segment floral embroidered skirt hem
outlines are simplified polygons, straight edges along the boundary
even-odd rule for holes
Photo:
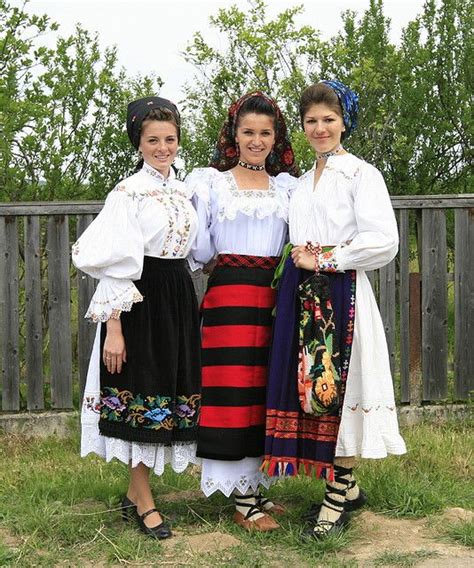
[[[278,257],[256,257],[232,254],[218,256],[217,264],[209,280],[202,307],[202,405],[199,429],[197,456],[215,460],[240,460],[247,457],[258,457],[264,454],[265,406],[267,375],[267,368],[275,292],[270,286]]]
[[[313,273],[296,268],[291,258],[287,258],[279,286],[270,360],[267,394],[265,453],[263,468],[270,476],[306,474],[332,478],[333,466],[341,412],[340,408],[329,414],[321,416],[314,416],[303,412],[300,405],[297,381],[300,301],[298,295],[298,286]],[[342,404],[350,360],[355,314],[355,297],[356,275],[355,271],[326,274],[329,279],[331,301],[334,312],[335,328],[335,344],[340,354],[340,376],[342,380],[341,399]]]
[[[100,357],[100,410],[99,430],[102,435],[129,441],[166,444],[196,440],[200,403],[200,344],[197,302],[191,278],[187,271],[184,259],[174,260],[145,257],[142,278],[134,283],[144,298],[143,302],[134,304],[130,312],[122,312],[121,320],[127,353],[127,360],[120,374],[109,374]],[[106,325],[101,325],[101,354],[106,336]]]

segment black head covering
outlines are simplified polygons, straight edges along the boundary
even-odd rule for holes
[[[145,118],[151,110],[159,108],[165,108],[173,113],[178,129],[178,141],[180,138],[180,127],[181,121],[179,112],[175,104],[169,100],[164,98],[151,96],[128,103],[127,114],[127,132],[130,140],[133,146],[138,149],[140,142],[140,136],[142,124]]]

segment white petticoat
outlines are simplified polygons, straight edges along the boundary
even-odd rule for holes
[[[202,459],[201,488],[206,497],[217,491],[221,491],[226,497],[230,496],[235,489],[244,495],[250,488],[255,492],[261,484],[268,489],[272,483],[276,482],[276,478],[270,478],[263,472],[259,469],[262,463],[262,458],[247,457],[241,460],[235,461],[226,461],[207,459]]]
[[[94,453],[104,458],[108,462],[115,458],[126,464],[131,463],[132,467],[136,467],[141,462],[154,471],[155,475],[162,475],[166,464],[170,465],[175,472],[181,473],[191,464],[200,464],[201,460],[196,457],[196,442],[180,442],[170,445],[133,442],[101,435],[98,426],[100,414],[98,407],[100,400],[100,323],[98,323],[97,330],[89,366],[81,413],[81,456],[84,457],[90,453]]]

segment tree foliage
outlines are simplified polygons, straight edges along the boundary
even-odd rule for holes
[[[219,12],[210,23],[227,41],[226,50],[217,49],[207,44],[201,34],[196,34],[184,57],[196,67],[196,76],[192,84],[187,86],[185,101],[190,126],[186,142],[186,158],[189,165],[205,165],[208,161],[227,107],[235,98],[252,89],[261,88],[277,99],[287,117],[296,153],[303,168],[309,167],[312,156],[300,132],[297,114],[297,102],[303,86],[324,78],[337,78],[353,87],[360,95],[360,128],[347,144],[350,150],[378,166],[383,172],[393,193],[400,194],[463,192],[473,188],[471,178],[473,123],[469,108],[472,101],[472,14],[472,1],[456,0],[426,0],[422,14],[409,24],[403,32],[401,44],[397,46],[390,41],[390,21],[384,16],[382,0],[370,0],[369,7],[359,20],[353,11],[343,12],[343,29],[328,41],[321,40],[316,30],[310,26],[296,27],[295,16],[303,11],[303,6],[286,10],[270,21],[266,16],[266,0],[250,0],[248,11],[233,7]]]
[[[41,40],[44,35],[55,31],[58,27],[45,16],[40,17],[28,14],[24,5],[20,8],[12,8],[4,0],[0,0],[0,100],[1,156],[0,169],[1,199],[14,201],[92,198],[103,198],[114,182],[125,175],[133,162],[133,154],[124,129],[126,105],[132,98],[155,93],[161,86],[160,80],[153,76],[130,79],[122,68],[118,70],[116,48],[101,50],[98,37],[78,26],[74,34],[66,38],[59,37],[54,48],[41,46]]]
[[[219,10],[209,23],[218,35],[217,46],[209,43],[203,33],[196,33],[183,55],[197,70],[193,82],[184,86],[184,123],[181,155],[188,170],[208,163],[229,104],[248,90],[261,89],[277,99],[286,117],[296,155],[303,171],[310,166],[313,155],[300,130],[297,103],[304,86],[324,78],[337,78],[351,85],[360,95],[360,127],[348,141],[347,149],[380,167],[393,194],[416,194],[472,191],[472,155],[473,127],[471,107],[473,88],[473,0],[426,0],[422,13],[404,29],[399,46],[390,42],[390,22],[383,11],[383,0],[369,0],[368,8],[359,19],[353,11],[344,11],[341,31],[326,41],[312,25],[299,26],[296,19],[305,12],[303,5],[285,10],[270,19],[267,0],[249,0],[246,10],[235,6]],[[127,174],[134,159],[124,128],[127,101],[158,92],[162,82],[155,76],[130,78],[124,69],[118,69],[116,48],[101,49],[98,37],[79,26],[71,37],[59,38],[52,49],[42,45],[43,36],[56,32],[57,26],[46,17],[27,14],[27,4],[14,9],[4,0],[0,0],[0,188],[2,200],[33,200],[102,198],[118,178]]]

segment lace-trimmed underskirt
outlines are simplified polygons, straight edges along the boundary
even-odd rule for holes
[[[154,444],[135,442],[131,442],[117,438],[108,437],[100,434],[96,425],[82,425],[81,456],[84,457],[90,453],[94,453],[103,458],[108,462],[115,458],[126,464],[130,464],[135,468],[140,462],[153,470],[156,475],[163,475],[165,464],[169,464],[175,473],[181,473],[191,464],[200,464],[200,459],[196,457],[196,443],[174,443],[169,446],[161,444]]]

